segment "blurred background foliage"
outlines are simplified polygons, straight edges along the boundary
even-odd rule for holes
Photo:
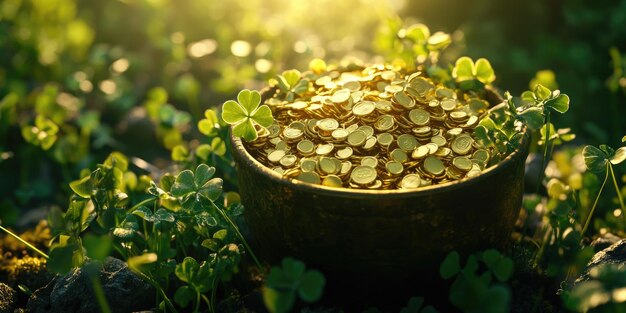
[[[134,157],[133,165],[146,172],[171,167],[170,150],[179,154],[212,141],[197,132],[196,122],[204,118],[205,109],[218,106],[242,88],[262,89],[269,78],[287,68],[305,69],[312,58],[322,58],[330,62],[389,59],[398,49],[392,43],[398,29],[414,22],[424,22],[434,31],[451,32],[455,42],[441,58],[445,63],[465,54],[473,58],[487,57],[497,73],[496,85],[517,95],[538,81],[551,88],[559,88],[571,96],[571,112],[557,121],[560,127],[571,127],[583,142],[616,144],[626,131],[626,80],[625,76],[626,26],[626,0],[585,1],[581,0],[542,0],[508,1],[486,0],[457,1],[447,0],[341,0],[289,1],[267,0],[186,0],[2,0],[0,4],[0,219],[9,224],[17,222],[21,209],[65,204],[69,190],[66,186],[81,170],[103,159],[110,151],[117,150]]]

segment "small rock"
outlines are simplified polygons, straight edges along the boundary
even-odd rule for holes
[[[603,235],[602,235],[594,240],[594,241],[589,245],[593,247],[595,252],[598,252],[607,248],[619,241],[621,240],[621,238],[611,233],[607,233]]]
[[[73,270],[68,274],[58,278],[53,282],[54,286],[49,290],[50,284],[34,293],[29,300],[27,308],[29,312],[53,313],[70,312],[83,313],[99,311],[99,306],[93,293],[91,281],[83,268]],[[121,260],[109,257],[105,260],[100,271],[100,281],[112,312],[133,312],[145,310],[154,307],[155,301],[155,291],[153,287],[130,271],[125,263]],[[49,291],[49,296],[45,295]]]
[[[603,264],[626,264],[626,239],[622,239],[617,242],[595,254],[592,258],[587,265],[584,273],[577,279],[575,283],[589,280],[589,270],[594,267]]]
[[[4,283],[0,283],[0,313],[12,313],[14,309],[17,298],[17,294],[15,290],[6,284]]]

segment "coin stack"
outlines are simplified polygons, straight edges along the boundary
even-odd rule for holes
[[[265,102],[272,110],[276,122],[266,129],[260,127],[258,140],[246,143],[246,148],[257,160],[285,177],[325,186],[366,189],[413,189],[478,175],[488,164],[492,152],[474,140],[472,135],[481,115],[490,105],[476,93],[467,93],[450,89],[434,81],[421,72],[408,73],[388,65],[374,65],[364,68],[336,69],[318,74],[310,72],[304,73],[303,78],[309,81],[309,90],[296,96],[294,101],[286,101],[284,93],[278,90]]]

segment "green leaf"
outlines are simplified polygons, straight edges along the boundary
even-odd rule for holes
[[[190,170],[185,170],[180,172],[176,178],[175,181],[170,190],[172,194],[177,197],[186,195],[196,190],[195,185],[193,172]]]
[[[606,165],[608,161],[608,157],[605,152],[593,146],[588,145],[584,147],[583,152],[582,152],[585,164],[590,171],[598,173],[604,172],[606,169]]]
[[[314,302],[320,299],[322,295],[325,283],[325,278],[319,271],[309,270],[301,277],[298,292],[301,298],[305,301],[310,302]]]
[[[511,278],[514,269],[514,265],[513,261],[509,258],[503,257],[492,269],[492,271],[494,275],[499,281],[504,282]]]
[[[526,102],[534,104],[534,103],[536,99],[535,95],[532,91],[526,90],[528,91],[524,91],[521,95],[521,99]]]
[[[200,267],[196,260],[191,257],[185,257],[183,261],[177,265],[175,271],[175,275],[182,281],[188,283],[192,283]]]
[[[213,238],[216,239],[217,239],[223,242],[225,241],[228,235],[228,231],[226,229],[222,229],[220,230],[219,230],[213,234]]]
[[[297,281],[301,277],[305,270],[305,266],[304,263],[295,259],[287,257],[282,260],[282,269],[286,276],[288,278],[293,281]]]
[[[87,252],[87,256],[92,259],[103,261],[109,254],[112,248],[112,238],[106,235],[102,236],[97,236],[90,234],[86,234],[83,239],[83,244]]]
[[[155,262],[159,259],[158,258],[157,254],[153,253],[144,253],[144,254],[137,256],[130,257],[127,261],[127,263],[130,269],[136,272],[141,272],[141,268],[143,265],[150,264]]]
[[[189,152],[187,148],[183,145],[178,145],[173,148],[173,149],[171,153],[171,157],[173,161],[176,161],[181,162],[186,160],[189,155]]]
[[[246,119],[245,121],[235,126],[234,126],[232,131],[235,136],[240,137],[246,140],[247,141],[253,141],[257,139],[258,135],[251,120],[250,119]]]
[[[222,191],[223,180],[220,178],[214,178],[205,183],[205,184],[199,192],[200,195],[212,201],[216,201],[219,197],[221,195]]]
[[[237,99],[239,104],[245,111],[247,116],[251,116],[251,115],[258,107],[261,101],[260,93],[254,90],[249,90],[245,89],[238,92]]]
[[[427,39],[427,46],[428,50],[432,51],[441,50],[447,47],[452,41],[451,37],[449,34],[442,32],[437,32],[435,33]]]
[[[545,106],[551,108],[556,111],[560,113],[564,113],[568,111],[570,99],[569,98],[566,94],[560,94],[560,95],[553,99],[549,100],[545,103]]]
[[[74,181],[69,184],[70,188],[79,196],[83,198],[88,199],[90,198],[93,192],[93,187],[94,189],[93,183],[91,179],[91,175],[87,176],[86,176],[81,179]]]
[[[416,24],[412,25],[406,29],[406,38],[411,39],[413,42],[418,43],[422,43],[426,41],[430,36],[430,31],[428,27],[426,25],[422,24]]]
[[[154,220],[160,222],[166,222],[171,223],[175,222],[175,218],[173,214],[167,210],[163,208],[159,208],[155,213],[154,216]]]
[[[209,167],[209,166],[205,164],[201,164],[199,165],[198,165],[195,171],[194,178],[195,190],[205,185],[214,174],[216,170],[215,169],[214,167]]]
[[[116,227],[113,231],[113,235],[114,235],[123,239],[129,239],[133,237],[134,237],[136,231],[138,230],[139,226],[137,222],[136,217],[133,215],[127,215],[123,222],[121,223],[120,227]]]
[[[262,105],[253,113],[251,117],[255,122],[264,127],[269,127],[274,122],[274,118],[273,118],[271,109],[266,105]]]
[[[227,100],[222,106],[222,112],[221,116],[224,121],[229,124],[236,124],[241,122],[248,117],[247,113],[244,108],[236,102],[232,100]]]
[[[618,149],[617,149],[612,157],[611,156],[610,162],[615,165],[622,163],[625,159],[626,161],[626,147],[622,147]]]
[[[622,139],[622,142],[626,142],[626,137],[625,135]]]
[[[474,64],[471,58],[467,57],[462,57],[457,60],[453,69],[452,74],[453,78],[455,78],[457,82],[474,79],[473,68]]]
[[[477,79],[481,82],[485,84],[489,84],[493,82],[496,78],[494,71],[491,65],[487,59],[481,58],[476,61],[475,66],[475,75]]]
[[[223,156],[225,155],[227,150],[225,142],[219,137],[216,137],[212,139],[210,147],[211,149],[216,155]]]
[[[543,127],[544,121],[544,114],[542,109],[538,107],[530,107],[519,114],[520,117],[525,121],[527,126],[532,130],[537,130]]]
[[[141,206],[134,211],[133,210],[133,214],[148,222],[154,222],[154,216],[151,210],[145,206]]]
[[[537,98],[541,100],[545,100],[549,98],[551,94],[551,93],[549,89],[540,84],[538,84],[535,88],[534,93],[536,97]]]
[[[461,269],[460,264],[460,256],[458,252],[452,250],[447,256],[442,263],[440,267],[440,276],[444,279],[449,279],[453,277],[459,273]]]
[[[289,89],[291,89],[296,86],[296,84],[300,81],[301,77],[301,73],[297,70],[293,69],[292,70],[288,70],[283,72],[282,74]]]
[[[174,299],[182,308],[186,308],[189,304],[191,302],[195,299],[196,295],[196,293],[193,289],[192,287],[186,285],[179,288],[178,288],[176,292],[175,291]]]
[[[284,313],[288,312],[292,309],[295,302],[295,293],[293,290],[285,291],[278,291],[272,288],[265,287],[263,290],[263,300],[265,305],[269,312],[274,313]]]
[[[75,250],[78,247],[74,244],[69,244],[65,245],[61,244],[57,244],[51,248],[47,262],[46,266],[49,271],[53,273],[61,274],[65,274],[69,272],[74,266],[73,258]]]
[[[205,161],[209,158],[212,151],[213,150],[211,146],[207,144],[202,144],[198,146],[195,151],[196,156]],[[220,139],[217,137],[213,139]]]

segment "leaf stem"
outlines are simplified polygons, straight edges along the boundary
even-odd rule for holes
[[[626,213],[625,211],[624,213],[625,208],[623,198],[621,194],[621,192],[616,179],[612,164],[609,162],[607,162],[609,168],[611,173],[612,178],[617,195],[620,203],[620,207],[622,211],[622,214]]]
[[[138,203],[129,209],[128,214],[130,214],[132,213],[140,207],[157,199],[156,197],[153,197],[146,199]]]
[[[92,284],[92,286],[96,299],[97,302],[100,308],[101,313],[111,313],[111,310],[106,298],[102,285],[98,277],[94,275],[90,275],[90,279]]]
[[[0,225],[0,229],[16,239],[26,246],[34,251],[46,259],[49,259],[49,256],[45,253],[37,248],[33,245],[24,240],[20,237],[14,233]]]
[[[175,313],[179,313],[178,312],[171,301],[167,296],[167,295],[161,287],[158,282],[157,282],[151,278],[149,276],[138,270],[136,271],[132,271],[141,277],[149,283],[160,293],[164,300],[166,304],[170,309],[170,310]]]
[[[607,166],[605,178],[603,182],[592,207],[588,215],[585,223],[583,228],[581,232],[581,242],[582,240],[584,235],[589,225],[592,216],[595,211],[598,201],[608,179],[609,173],[609,166],[607,163]]]
[[[550,131],[551,127],[549,127],[551,122],[551,115],[549,110],[548,109],[546,116],[546,123],[544,126],[546,129],[546,133],[545,137],[546,139],[544,143],[544,151],[542,160],[540,170],[538,174],[536,192],[534,193],[538,194],[540,189],[545,172],[544,166],[548,157],[548,147],[551,141],[550,135]]]
[[[246,249],[250,254],[252,258],[256,264],[262,272],[265,272],[265,270],[261,263],[256,256],[250,247],[243,235],[240,231],[237,225],[232,221],[228,215],[211,200],[208,200],[211,204],[224,218],[233,228],[242,241],[243,244]]]
[[[196,291],[196,299],[194,309],[194,313],[198,313],[199,311],[200,304],[201,298],[200,293],[197,289]]]

